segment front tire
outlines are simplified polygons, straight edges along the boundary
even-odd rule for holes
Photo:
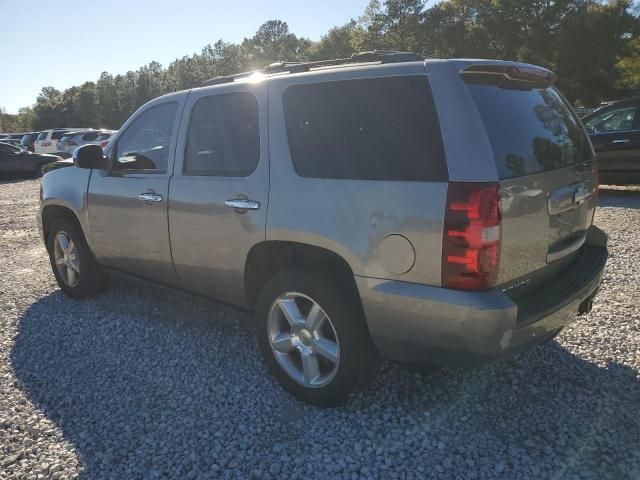
[[[261,353],[271,372],[286,391],[303,401],[320,406],[333,406],[344,402],[356,388],[363,387],[375,378],[380,364],[379,358],[368,332],[358,299],[347,294],[330,279],[322,276],[313,276],[297,271],[285,271],[279,273],[266,283],[258,297],[255,311],[258,343]]]
[[[59,286],[69,296],[77,299],[91,297],[103,290],[107,282],[107,277],[96,261],[86,242],[84,235],[76,223],[65,219],[59,219],[54,221],[49,230],[47,245],[50,261],[54,275]]]

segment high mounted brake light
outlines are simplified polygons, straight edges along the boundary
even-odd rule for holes
[[[498,270],[501,234],[501,222],[499,188],[498,183],[450,183],[448,187],[443,237],[442,260],[442,287],[461,290],[482,290],[492,288],[496,283]]]
[[[555,83],[558,77],[549,70],[540,67],[520,65],[516,66],[497,64],[474,64],[462,69],[460,73],[464,80],[471,83],[492,84],[506,88],[524,89],[539,88],[545,88]]]

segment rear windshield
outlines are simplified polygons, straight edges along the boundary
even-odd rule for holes
[[[58,140],[60,139],[68,133],[69,132],[63,131],[56,131],[52,133],[51,138],[53,140]]]
[[[46,139],[48,132],[44,131],[46,132],[42,132],[38,135],[37,140],[42,140]]]
[[[582,162],[589,159],[591,155],[590,147],[578,120],[554,87],[536,88],[529,90],[507,89],[492,85],[467,83],[467,86],[475,102],[486,129],[493,151],[499,176],[503,179],[525,176],[561,168]]]
[[[427,76],[409,76],[350,80],[288,86],[284,93],[284,111],[291,154],[296,172],[303,177],[342,179],[401,181],[446,181],[448,177],[439,124]]]
[[[26,144],[34,140],[34,136],[35,138],[36,134],[27,134],[22,137],[21,142]]]

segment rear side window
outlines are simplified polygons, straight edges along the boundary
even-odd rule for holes
[[[258,104],[254,96],[244,92],[239,92],[205,97],[198,100],[192,111],[185,154],[184,173],[188,175],[238,176],[247,176],[256,169],[260,153]]]
[[[608,109],[595,113],[588,119],[584,123],[589,132],[593,134],[626,131],[634,129],[634,125],[640,124],[638,117],[638,111],[639,107],[635,105],[629,105]]]
[[[58,140],[62,138],[67,132],[65,131],[56,131],[52,133],[51,138],[53,140]]]
[[[87,133],[82,136],[82,140],[87,141],[95,141],[98,137],[98,132],[91,132]]]
[[[530,175],[561,168],[582,162],[590,158],[591,152],[587,139],[578,120],[554,87],[526,89],[508,89],[493,85],[474,83],[468,83],[467,87],[471,93],[484,124],[492,147],[500,180]]]
[[[428,80],[425,76],[409,76],[351,80],[289,86],[284,93],[284,110],[290,149],[295,169],[302,177],[371,180],[410,181],[446,181],[448,176],[440,129]]]
[[[48,132],[42,132],[38,135],[37,140],[42,141],[40,140],[45,140],[47,136]]]

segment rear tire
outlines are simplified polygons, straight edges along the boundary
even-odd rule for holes
[[[107,284],[107,277],[98,264],[88,246],[80,227],[74,222],[62,218],[54,221],[49,229],[49,234],[47,240],[47,248],[53,272],[59,286],[69,296],[77,299],[91,297],[103,290]]]
[[[314,276],[294,270],[280,272],[265,284],[258,296],[255,309],[257,342],[261,353],[271,372],[286,391],[301,400],[319,406],[332,406],[345,402],[354,390],[365,386],[375,379],[381,361],[370,337],[358,299],[347,294],[330,277]]]
[[[44,164],[38,165],[34,173],[35,178],[42,178],[42,176],[46,173],[46,168],[47,164],[46,163]]]

